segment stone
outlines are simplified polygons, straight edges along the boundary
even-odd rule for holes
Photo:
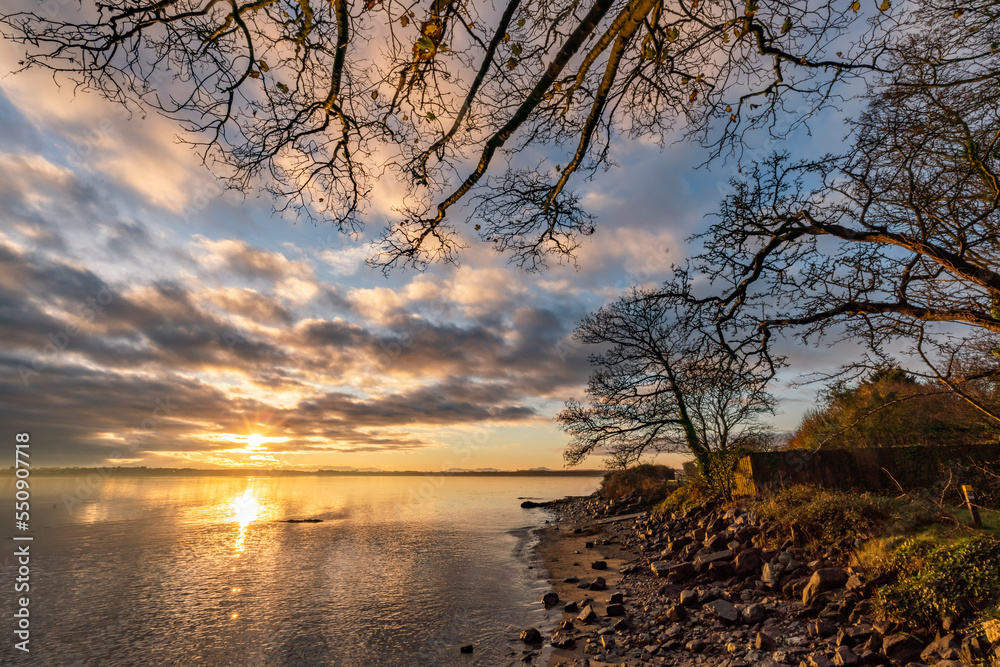
[[[589,584],[589,589],[595,591],[604,591],[607,587],[605,579],[602,577],[597,577],[594,581]]]
[[[579,606],[577,602],[568,602],[564,607],[564,612],[569,613],[574,613],[579,610]]]
[[[834,667],[834,663],[822,653],[813,653],[806,658],[806,662],[809,667]]]
[[[688,607],[696,605],[699,600],[699,595],[695,590],[685,589],[680,592],[679,601],[681,605]]]
[[[780,564],[765,563],[761,575],[761,581],[768,586],[772,588],[777,588],[780,582],[781,575],[784,569],[782,565]]]
[[[839,646],[834,655],[833,660],[834,664],[838,666],[856,665],[860,663],[859,657],[854,653],[852,649],[846,646]]]
[[[541,642],[542,638],[541,633],[534,627],[523,630],[520,634],[520,640],[525,643],[532,644]]]
[[[676,604],[666,607],[666,616],[671,622],[678,623],[683,621],[686,619],[687,615],[686,609],[680,604]]]
[[[460,648],[460,652],[464,654],[469,654],[473,653],[474,649],[474,645],[465,645]]]
[[[586,624],[593,623],[598,619],[597,615],[591,606],[588,605],[582,609],[580,613],[576,619]]]
[[[571,649],[575,648],[576,643],[574,638],[568,634],[563,632],[557,632],[550,638],[550,643],[554,648],[561,649]]]
[[[836,633],[838,628],[835,624],[829,621],[820,619],[808,623],[807,628],[807,632],[810,636],[822,638],[830,637]]]
[[[579,578],[575,576],[568,576],[570,577],[566,577],[563,581],[565,583],[573,584],[579,582]]]
[[[667,577],[674,564],[668,561],[657,561],[650,564],[652,572],[659,577]]]
[[[1000,619],[986,621],[982,625],[982,629],[988,641],[994,644],[1000,643]]]
[[[606,615],[610,617],[620,617],[625,615],[625,607],[621,604],[609,604],[606,608]]]
[[[747,606],[741,611],[741,615],[745,623],[753,625],[764,620],[766,613],[764,606],[758,603],[754,603]]]
[[[821,593],[842,588],[845,586],[849,578],[848,572],[840,568],[821,568],[814,572],[802,592],[802,604],[808,606],[814,597]]]
[[[592,563],[591,568],[597,570],[607,570],[607,562],[603,560],[599,560]]]
[[[728,623],[733,623],[738,620],[739,614],[735,607],[730,603],[724,600],[717,600],[703,605],[713,616]]]
[[[758,632],[755,637],[754,642],[754,646],[757,650],[764,651],[771,651],[777,648],[777,643],[775,639],[769,635],[763,632]]]
[[[881,651],[884,656],[895,663],[902,664],[917,660],[924,647],[922,643],[912,636],[903,634],[895,634],[883,638]]]
[[[719,581],[727,579],[735,575],[732,563],[725,561],[717,561],[709,564],[707,570],[712,579]]]
[[[689,562],[683,562],[670,567],[666,575],[668,581],[675,583],[683,583],[694,577],[697,573],[695,566]]]
[[[732,559],[734,553],[730,550],[726,549],[696,556],[693,562],[693,567],[698,571],[705,571],[711,563],[721,561],[727,561]]]
[[[554,606],[559,603],[560,600],[558,594],[554,592],[550,592],[543,595],[542,600],[543,605],[546,609]]]
[[[624,594],[621,592],[614,592],[608,600],[609,603],[614,604],[624,604]]]
[[[695,639],[686,643],[685,646],[690,652],[695,653],[700,653],[707,648],[707,643],[699,639]]]
[[[927,664],[931,664],[944,659],[953,659],[958,657],[958,651],[961,647],[961,641],[953,634],[949,634],[941,637],[926,646],[920,654],[920,659]]]
[[[749,548],[737,554],[733,562],[734,571],[737,576],[745,577],[756,573],[761,567],[762,562],[759,549],[755,548]]]

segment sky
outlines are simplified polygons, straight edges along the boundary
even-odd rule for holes
[[[619,141],[612,156],[619,166],[577,185],[599,226],[577,253],[577,265],[557,265],[542,273],[522,273],[486,247],[470,247],[459,266],[434,266],[425,272],[395,271],[388,276],[364,266],[367,245],[326,226],[275,215],[270,199],[225,191],[188,148],[176,142],[177,126],[165,117],[130,115],[93,95],[74,92],[39,71],[0,77],[0,421],[8,433],[30,431],[34,466],[143,465],[153,467],[261,466],[306,469],[347,467],[408,470],[561,468],[566,438],[552,419],[568,398],[582,398],[591,351],[572,341],[573,323],[635,284],[655,284],[689,253],[684,240],[706,226],[736,167],[718,162],[698,170],[706,155],[697,145],[667,143],[666,147]],[[788,384],[801,374],[842,363],[844,350],[798,347],[789,341],[780,344],[792,363],[775,388],[781,402],[773,425],[779,430],[793,429],[817,390]],[[383,227],[390,211],[376,200],[365,223],[373,236]],[[19,51],[0,42],[0,73],[11,71]],[[794,143],[820,154],[825,148],[816,138],[802,134]],[[842,133],[836,128],[817,135],[834,143]],[[677,465],[679,456],[663,456],[659,461]],[[600,468],[599,456],[583,465]]]

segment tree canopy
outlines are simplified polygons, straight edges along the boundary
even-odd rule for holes
[[[208,165],[239,190],[265,189],[277,197],[279,207],[353,231],[360,227],[377,178],[400,183],[396,216],[382,234],[372,262],[384,268],[455,260],[464,242],[456,230],[456,216],[475,215],[477,236],[524,268],[539,268],[550,257],[568,257],[595,225],[572,185],[609,162],[612,140],[621,134],[663,141],[675,126],[713,146],[716,153],[738,150],[748,128],[771,129],[786,112],[792,126],[837,98],[836,83],[891,66],[893,45],[909,19],[887,0],[873,8],[844,0],[677,0],[596,0],[587,3],[513,0],[496,7],[479,3],[433,0],[422,6],[397,0],[313,2],[309,0],[105,0],[76,7],[61,3],[0,15],[4,36],[26,46],[23,68],[46,68],[116,102],[162,113],[177,120]]]

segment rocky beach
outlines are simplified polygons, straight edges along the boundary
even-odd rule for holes
[[[764,548],[767,525],[752,509],[707,505],[660,518],[638,503],[612,503],[595,496],[557,501],[548,506],[557,518],[542,531],[538,557],[548,569],[552,589],[543,602],[550,611],[551,628],[524,629],[522,663],[553,666],[664,665],[826,667],[848,665],[876,665],[956,667],[987,663],[1000,657],[1000,629],[995,621],[976,628],[948,629],[921,639],[875,617],[872,598],[877,582],[870,580],[863,569],[848,562],[853,540],[827,545],[816,554],[788,542],[779,548]]]

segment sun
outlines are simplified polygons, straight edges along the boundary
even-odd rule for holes
[[[255,433],[247,436],[246,440],[248,449],[260,449],[263,445],[266,439],[264,436]]]

